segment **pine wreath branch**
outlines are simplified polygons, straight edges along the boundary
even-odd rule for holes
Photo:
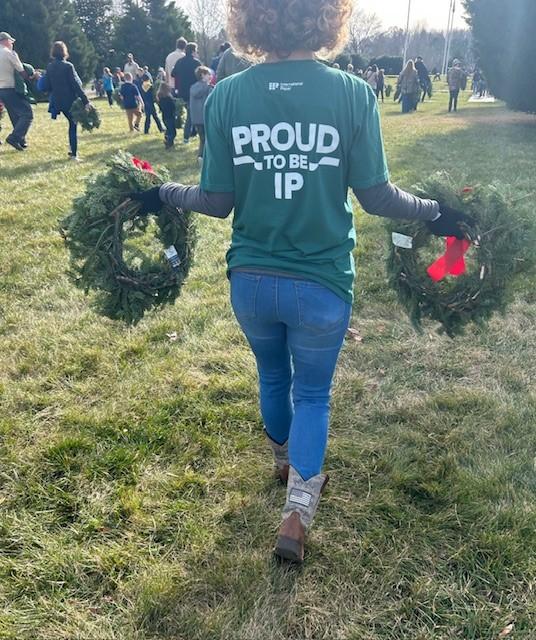
[[[420,253],[429,246],[432,236],[423,223],[396,221],[388,223],[390,251],[387,263],[387,271],[390,284],[398,294],[399,301],[406,310],[415,328],[422,332],[422,323],[426,318],[440,323],[439,331],[453,337],[462,334],[469,323],[483,324],[497,312],[504,313],[513,297],[515,278],[521,267],[525,267],[532,261],[531,240],[534,236],[534,229],[508,202],[497,186],[480,186],[460,190],[445,172],[441,172],[413,188],[417,195],[433,199],[469,214],[477,222],[474,228],[465,228],[466,236],[472,243],[471,251],[472,265],[467,274],[455,279],[450,278],[436,283],[429,277],[419,259]],[[395,246],[392,241],[393,231],[413,238],[413,247],[408,249]]]
[[[70,273],[75,283],[87,293],[93,290],[98,293],[96,303],[101,313],[115,319],[121,319],[130,324],[136,324],[148,310],[167,304],[172,304],[177,298],[192,265],[196,235],[191,213],[166,206],[156,216],[156,236],[164,248],[174,246],[179,258],[179,265],[174,270],[163,254],[156,261],[144,255],[139,266],[129,265],[122,254],[127,235],[144,235],[149,225],[149,218],[139,216],[139,205],[128,198],[129,193],[141,191],[161,184],[170,178],[165,170],[154,172],[145,171],[134,165],[134,158],[127,153],[119,153],[110,160],[108,172],[91,178],[88,182],[85,194],[74,201],[72,213],[62,221],[61,233],[70,252]]]

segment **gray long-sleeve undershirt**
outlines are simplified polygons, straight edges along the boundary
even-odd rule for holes
[[[435,220],[440,216],[439,205],[436,201],[419,198],[400,189],[388,181],[383,184],[366,189],[355,189],[354,193],[364,210],[370,214],[393,219],[411,219],[427,221]],[[227,218],[230,214],[234,206],[234,192],[219,193],[203,191],[199,186],[185,186],[175,183],[165,183],[160,189],[159,194],[162,201],[170,206],[198,212],[212,217]]]

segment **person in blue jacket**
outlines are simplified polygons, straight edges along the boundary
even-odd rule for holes
[[[114,92],[113,76],[110,69],[106,66],[103,71],[102,84],[103,82],[103,88],[106,94],[109,106],[112,107],[113,105],[113,90]]]

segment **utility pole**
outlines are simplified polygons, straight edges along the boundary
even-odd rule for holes
[[[456,0],[450,0],[449,13],[448,17],[447,30],[445,40],[444,57],[443,59],[442,74],[446,74],[448,70],[448,66],[450,54],[450,49],[454,25],[454,20],[456,8]]]
[[[447,54],[446,65],[446,69],[445,74],[448,70],[448,65],[450,57],[451,46],[452,42],[454,28],[454,24],[456,8],[456,0],[452,0],[452,8],[451,23],[450,36],[448,42]]]
[[[403,68],[405,68],[407,60],[407,55],[409,46],[410,36],[410,32],[409,30],[410,26],[411,4],[412,0],[408,0],[408,11],[407,15],[406,34],[403,57]]]

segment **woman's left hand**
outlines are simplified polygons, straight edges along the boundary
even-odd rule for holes
[[[158,213],[162,208],[164,203],[162,201],[159,196],[160,187],[155,187],[144,191],[129,194],[129,198],[134,201],[138,202],[142,205],[138,215],[145,216],[151,213]]]

